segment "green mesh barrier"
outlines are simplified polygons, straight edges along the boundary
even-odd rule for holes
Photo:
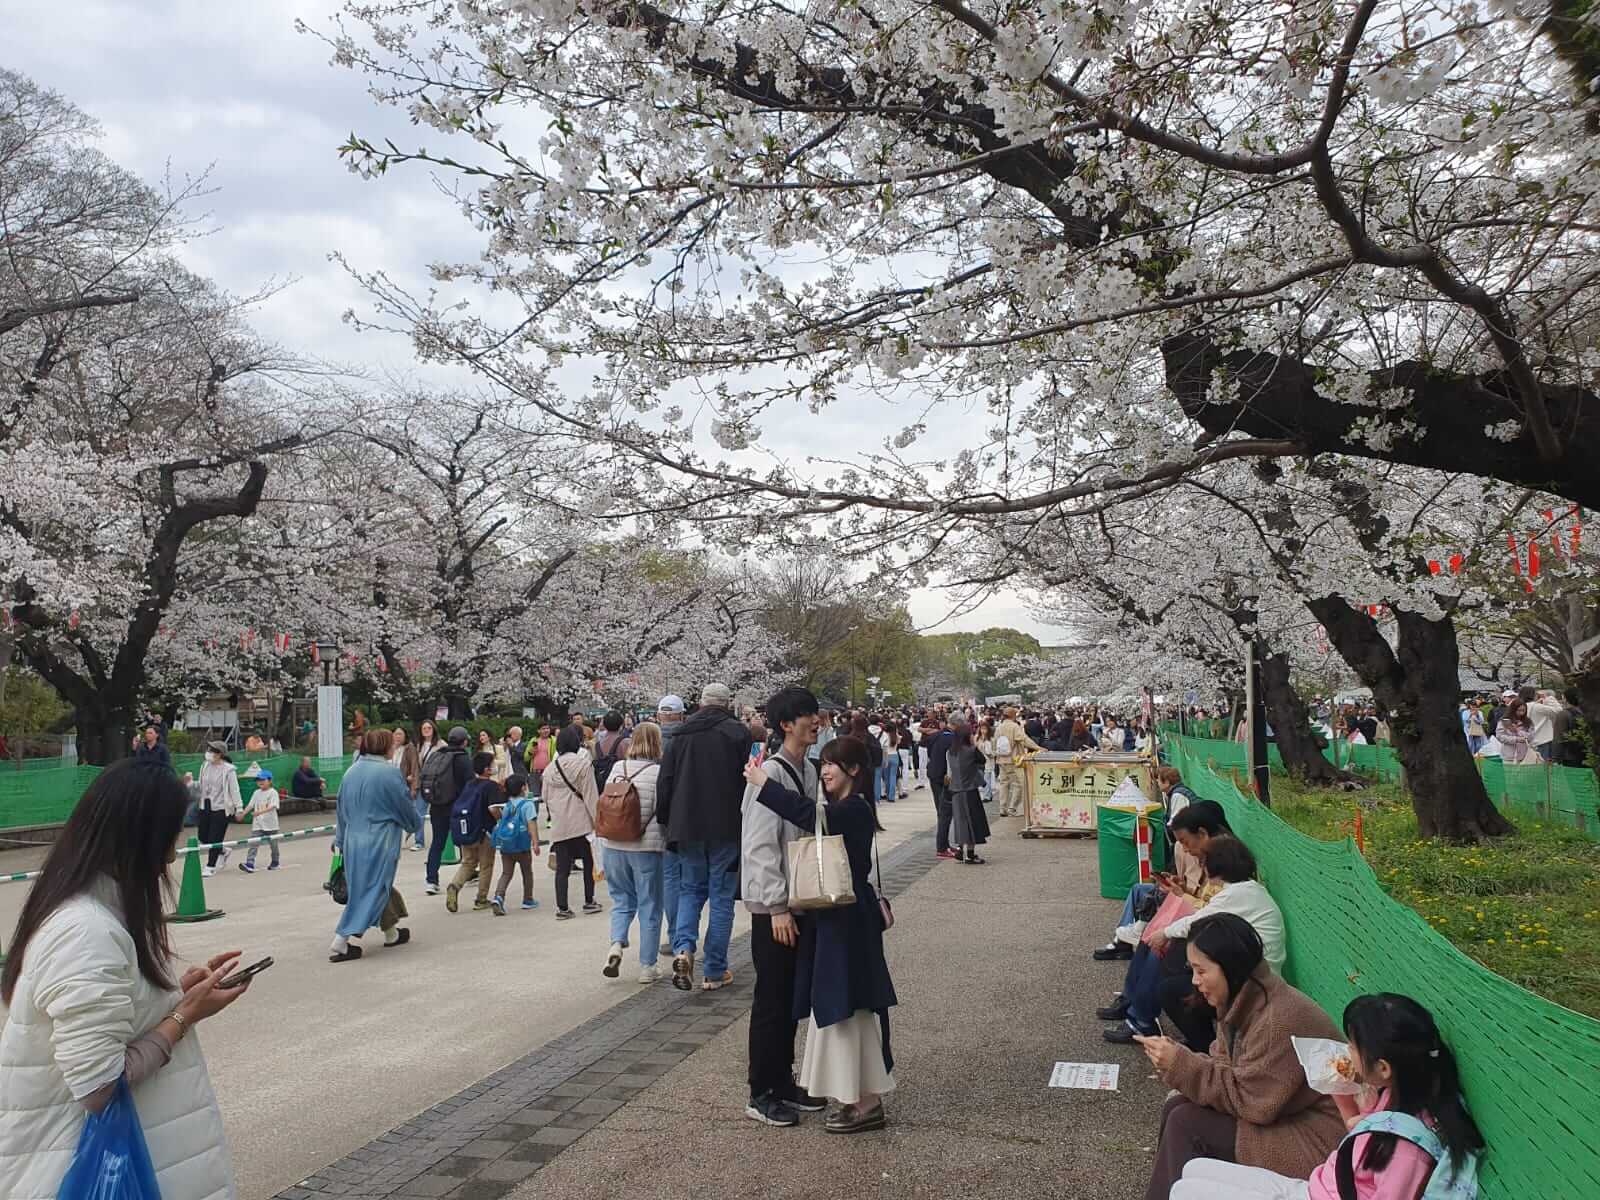
[[[18,771],[0,766],[0,830],[61,823],[65,821],[89,784],[99,774],[101,767],[80,765]],[[292,754],[251,757],[241,754],[234,756],[234,763],[241,775],[241,797],[246,799],[255,786],[242,775],[252,763],[273,773],[275,786],[287,796],[290,778],[298,768],[301,756]],[[334,796],[345,772],[354,758],[353,754],[324,767],[313,757],[313,761],[326,783],[326,796]],[[204,760],[201,755],[174,755],[174,769],[180,776],[189,771],[197,776]]]
[[[1592,840],[1600,841],[1600,778],[1589,768],[1562,767],[1544,763],[1507,767],[1497,757],[1476,760],[1490,798],[1513,819],[1540,821],[1579,831]],[[1342,743],[1323,752],[1331,761],[1382,780],[1399,782],[1404,774],[1393,748],[1381,745],[1353,746]],[[1182,739],[1199,763],[1212,763],[1221,773],[1236,768],[1242,773],[1247,769],[1246,748],[1234,742],[1186,737]],[[1269,763],[1276,768],[1283,766],[1275,746],[1269,746]],[[1162,728],[1163,736],[1175,741],[1176,726],[1169,723]]]
[[[1431,1010],[1460,1062],[1465,1095],[1490,1148],[1479,1178],[1483,1200],[1525,1200],[1528,1196],[1588,1196],[1600,1178],[1600,1148],[1593,1136],[1600,1123],[1600,1023],[1529,993],[1467,958],[1411,911],[1385,894],[1353,842],[1323,843],[1298,832],[1207,766],[1210,743],[1169,737],[1162,746],[1190,789],[1223,806],[1236,833],[1249,845],[1260,863],[1262,881],[1284,911],[1288,948],[1285,976],[1337,1018],[1356,995],[1384,991],[1407,994]]]

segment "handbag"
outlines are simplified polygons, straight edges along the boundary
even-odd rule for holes
[[[894,916],[891,904],[884,894],[881,876],[881,862],[879,858],[875,831],[873,841],[874,862],[876,873],[876,888],[880,913],[885,933],[892,928],[894,923]]]
[[[125,1075],[118,1079],[111,1102],[98,1113],[91,1113],[86,1119],[72,1160],[57,1192],[58,1200],[160,1200],[160,1191],[144,1135]]]
[[[843,836],[827,834],[826,803],[820,802],[815,805],[817,834],[792,840],[787,847],[787,863],[790,885],[789,908],[797,912],[850,906],[855,902],[851,870]]]
[[[342,856],[335,855],[329,878],[323,885],[324,890],[328,892],[335,903],[343,906],[348,903],[348,886]]]

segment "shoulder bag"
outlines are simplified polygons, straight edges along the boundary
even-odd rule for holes
[[[874,862],[876,871],[876,887],[881,918],[885,932],[893,928],[894,922],[894,915],[890,902],[884,894],[881,876],[881,861],[878,856],[878,850],[876,840],[876,832],[874,832],[873,841]]]
[[[787,861],[789,884],[789,908],[797,912],[850,906],[855,903],[852,876],[844,837],[827,833],[826,802],[816,803],[816,835],[796,838],[787,845]]]

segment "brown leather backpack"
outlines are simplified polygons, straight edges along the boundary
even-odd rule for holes
[[[624,767],[623,776],[608,781],[598,799],[596,814],[596,834],[609,841],[624,842],[636,842],[642,839],[643,829],[640,798],[632,779]]]

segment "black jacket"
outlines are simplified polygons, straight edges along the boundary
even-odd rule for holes
[[[698,842],[739,842],[741,831],[741,808],[745,785],[743,773],[753,742],[749,728],[725,709],[705,706],[680,723],[667,747],[658,777],[656,819],[666,832],[669,845]]]

